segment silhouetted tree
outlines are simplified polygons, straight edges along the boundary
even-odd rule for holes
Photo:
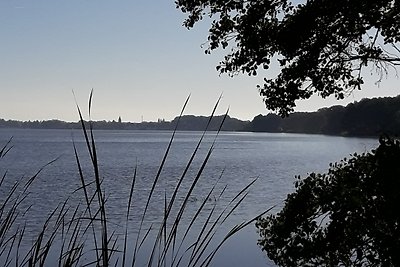
[[[296,183],[297,191],[287,196],[283,209],[276,215],[271,215],[258,221],[257,226],[262,237],[259,243],[271,259],[281,266],[400,266],[400,193],[400,166],[398,162],[400,155],[400,142],[389,139],[381,139],[379,147],[374,151],[360,155],[354,154],[352,158],[333,164],[327,174],[311,174],[305,179],[299,179]]]
[[[257,115],[243,130],[258,132],[275,132],[298,133],[325,134],[336,135],[359,136],[378,136],[382,134],[400,135],[400,96],[396,97],[389,97],[366,99],[356,102],[350,104],[345,107],[341,106],[334,106],[327,108],[322,108],[315,112],[293,112],[290,116],[283,118],[275,114],[261,115]]]
[[[264,116],[260,114],[255,117],[254,118],[245,129],[246,130],[257,132],[281,132],[282,130],[281,124],[283,119],[279,116],[274,114],[269,114],[265,116]]]
[[[319,109],[318,112],[320,112],[325,119],[323,124],[321,127],[321,133],[332,134],[342,134],[344,133],[343,120],[346,108],[342,106],[331,106],[333,107]]]
[[[294,109],[296,99],[307,99],[315,93],[323,97],[334,95],[339,99],[355,88],[360,89],[363,82],[362,69],[371,62],[383,76],[388,67],[400,64],[398,44],[400,40],[400,2],[396,0],[312,0],[295,4],[287,0],[225,0],[175,0],[176,6],[189,15],[183,24],[190,29],[204,17],[209,17],[213,20],[209,30],[207,53],[218,48],[229,49],[229,51],[217,68],[222,73],[236,74],[240,72],[255,76],[262,69],[268,69],[276,60],[280,67],[280,73],[274,78],[265,77],[264,84],[258,87],[268,109],[277,110],[280,115],[286,115]]]
[[[263,85],[258,86],[267,108],[275,110],[284,117],[293,111],[296,100],[307,99],[315,93],[323,97],[333,95],[339,100],[354,89],[361,89],[363,82],[363,67],[373,65],[382,77],[391,66],[400,65],[400,0],[310,0],[293,3],[287,0],[175,0],[176,6],[189,15],[183,24],[190,29],[204,17],[210,17],[212,21],[209,31],[207,53],[219,48],[230,50],[217,67],[220,73],[257,75],[262,69],[268,69],[276,61],[281,70],[275,78],[265,77]],[[362,155],[355,155],[350,159],[333,165],[327,174],[313,174],[297,183],[297,191],[289,195],[281,212],[259,220],[257,225],[261,235],[260,245],[277,264],[284,266],[400,266],[400,166],[398,162],[400,155],[400,146],[398,141],[382,140],[378,150]],[[384,120],[376,124],[378,116],[366,112],[373,109],[362,102],[359,115],[370,116],[370,123],[352,129],[353,132],[367,131],[378,132],[388,123]],[[339,113],[336,123],[345,118],[346,114]],[[318,118],[314,118],[308,122],[310,126]],[[400,113],[396,112],[396,122]]]

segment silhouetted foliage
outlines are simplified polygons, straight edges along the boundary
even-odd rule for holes
[[[185,115],[180,118],[179,126],[178,128],[179,130],[202,131],[206,126],[210,117],[206,116]],[[227,115],[221,129],[223,131],[235,131],[242,130],[248,123],[248,121],[242,121],[238,119],[232,118],[228,115]],[[224,116],[214,116],[211,120],[209,127],[209,129],[214,131],[218,130],[220,126],[222,121],[224,120]],[[175,127],[177,122],[177,118],[171,121],[171,126]]]
[[[283,130],[281,127],[282,123],[282,119],[280,116],[273,114],[269,114],[265,116],[261,115],[256,116],[246,127],[245,130],[256,132],[282,132]]]
[[[273,0],[234,0],[230,1],[210,0],[175,0],[176,6],[189,15],[183,23],[188,29],[207,16],[213,19],[209,31],[207,53],[219,48],[230,50],[217,67],[220,73],[257,75],[259,71],[279,64],[280,71],[276,77],[265,76],[263,85],[257,85],[267,107],[284,117],[294,110],[296,100],[307,99],[316,94],[324,98],[333,95],[339,100],[355,89],[361,89],[363,82],[363,68],[367,66],[374,67],[381,79],[391,67],[400,66],[400,0],[313,0],[305,1]],[[400,266],[400,174],[400,145],[398,141],[383,138],[378,149],[332,165],[327,174],[311,174],[305,180],[299,179],[296,183],[296,191],[288,196],[284,207],[278,214],[259,219],[257,224],[262,238],[259,243],[271,259],[280,266]],[[272,115],[257,117],[248,125],[256,131],[276,131],[357,135],[376,135],[382,132],[398,133],[400,117],[398,98],[393,101],[364,101],[350,105],[346,109],[335,107],[312,113],[294,113],[289,118],[280,120]]]
[[[379,147],[372,152],[359,155],[354,154],[352,158],[343,160],[339,163],[331,164],[329,171],[325,174],[312,173],[306,179],[299,179],[295,184],[297,190],[288,196],[282,210],[276,215],[271,215],[258,221],[257,225],[262,238],[259,243],[275,263],[281,266],[400,266],[400,166],[398,162],[400,158],[400,141],[382,138]]]
[[[240,72],[255,76],[262,68],[266,69],[275,64],[280,66],[280,73],[274,78],[266,77],[263,84],[258,87],[268,109],[277,110],[280,115],[286,115],[292,111],[297,99],[308,99],[313,93],[325,97],[333,95],[340,100],[353,89],[360,89],[363,83],[362,70],[371,62],[382,78],[390,66],[399,65],[400,17],[400,2],[395,0],[324,0],[302,1],[298,4],[285,0],[247,1],[243,0],[227,1],[201,0],[175,0],[176,6],[189,16],[183,23],[188,29],[207,16],[213,20],[209,30],[207,53],[219,48],[229,48],[229,52],[216,68],[221,72],[234,75]]]
[[[288,117],[282,118],[273,114],[269,114],[265,116],[259,115],[254,118],[245,128],[245,130],[259,132],[259,131],[274,132],[297,133],[322,134],[352,136],[378,136],[382,134],[400,135],[400,96],[395,97],[388,97],[382,98],[366,99],[350,104],[345,107],[341,106],[335,106],[328,108],[323,108],[315,112],[297,112],[293,113]]]

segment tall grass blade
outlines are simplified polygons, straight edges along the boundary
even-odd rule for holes
[[[92,223],[96,216],[93,216],[92,213],[91,206],[92,200],[89,200],[89,199],[86,182],[85,181],[82,168],[80,162],[76,147],[75,142],[73,142],[74,153],[79,173],[80,180],[82,185],[81,189],[82,188],[84,193],[86,204],[87,209],[89,214],[90,222],[88,226],[91,226],[92,230],[93,237],[95,249],[96,257],[98,259],[100,258],[98,253],[98,249],[97,238],[95,227]]]
[[[212,260],[216,254],[225,242],[231,237],[249,225],[253,223],[259,218],[261,217],[274,208],[275,207],[270,207],[270,208],[260,214],[249,220],[248,221],[235,226],[229,231],[223,239],[217,246],[207,257],[201,264],[200,266],[209,266]]]
[[[123,250],[123,256],[122,267],[125,267],[126,261],[127,248],[128,232],[128,226],[130,211],[132,201],[135,185],[137,173],[137,162],[134,171],[134,173],[130,189],[128,202],[126,215],[126,219],[125,232]]]
[[[139,229],[133,255],[132,265],[134,266],[135,265],[137,250],[137,246],[144,220],[145,216],[147,212],[150,201],[153,195],[154,190],[158,182],[161,172],[162,171],[168,155],[178,127],[181,118],[185,109],[190,98],[190,94],[186,100],[182,108],[173,132],[169,142],[167,148],[157,172],[148,197],[146,203],[143,213],[141,221],[139,227]],[[154,251],[153,249],[151,257],[150,255],[149,265],[151,265],[152,260]],[[156,243],[158,243],[158,237],[155,242]]]
[[[0,151],[0,158],[1,158],[5,157],[8,152],[14,147],[9,145],[12,141],[13,137],[11,137],[3,146]]]
[[[227,116],[228,111],[227,111],[222,121],[216,134],[212,144],[208,151],[208,152],[198,172],[187,193],[176,218],[174,222],[172,227],[171,234],[168,239],[167,246],[167,250],[170,245],[171,240],[172,242],[172,237],[176,234],[178,226],[182,216],[187,204],[189,197],[191,196],[194,189],[197,184],[202,173],[211,155],[214,148],[217,136],[218,136],[224,122]],[[210,117],[209,124],[215,112],[221,98],[221,95],[220,97],[215,105],[211,116]]]
[[[88,108],[89,118],[91,117],[91,111],[92,101],[93,93],[93,89],[92,87],[90,94],[88,104],[89,110]]]
[[[97,198],[100,213],[101,233],[101,249],[100,247],[101,256],[97,256],[99,261],[101,259],[103,266],[108,266],[110,261],[109,255],[110,251],[108,247],[107,219],[105,207],[105,201],[102,190],[101,185],[101,181],[99,171],[97,154],[95,141],[93,131],[93,125],[91,120],[89,120],[89,134],[88,134],[83,118],[82,114],[78,105],[76,103],[78,111],[82,128],[84,135],[87,148],[90,155],[93,169],[94,173],[94,178],[96,189],[95,194]],[[89,99],[89,117],[91,114],[92,98],[93,94],[93,90],[92,89]],[[94,234],[94,239],[97,240],[96,234]],[[85,187],[84,179],[83,181],[83,187]],[[99,251],[98,247],[95,251]],[[88,204],[92,203],[87,201]],[[83,176],[81,176],[82,181]]]
[[[174,254],[173,252],[174,257],[171,265],[173,266],[176,261],[177,258],[184,242],[189,232],[192,228],[193,225],[203,210],[206,204],[210,198],[215,189],[216,186],[221,178],[223,173],[224,173],[224,169],[221,173],[221,174],[210,190],[206,197],[204,199],[200,206],[197,210],[195,214],[192,218],[185,232],[180,240],[180,244],[179,245],[176,253]],[[195,247],[195,244],[193,244],[193,245],[189,247]],[[180,262],[183,256],[183,254],[182,256],[179,260]]]
[[[237,208],[244,200],[249,192],[245,192],[245,189],[242,189],[227,205],[224,210],[220,213],[218,217],[210,228],[205,236],[202,240],[200,244],[198,249],[192,255],[196,255],[196,259],[193,261],[194,257],[191,258],[192,266],[196,266],[196,265],[204,254],[206,249],[211,241],[215,235],[217,230],[217,226],[219,226],[223,225],[226,220]],[[240,195],[241,197],[229,211],[227,215],[223,216],[228,210],[228,208]],[[248,185],[244,188],[249,188],[258,179],[255,179]],[[200,240],[197,241],[200,242]],[[223,218],[222,220],[220,219]]]
[[[161,235],[166,227],[167,220],[169,217],[170,212],[175,201],[177,193],[178,192],[185,177],[196,155],[206,133],[210,125],[220,101],[222,97],[222,94],[217,101],[207,122],[205,129],[202,134],[190,158],[188,163],[187,163],[183,173],[180,178],[171,198],[167,211],[160,229],[154,244],[149,263],[150,264],[153,257],[154,252]],[[176,240],[175,235],[175,229],[173,228],[170,233],[168,239],[171,238],[166,244],[164,248],[164,256],[168,250],[170,246],[171,240]]]
[[[19,234],[19,238],[16,250],[15,265],[17,267],[19,266],[19,254],[21,246],[22,241],[25,233],[26,226],[26,222],[25,221],[23,228],[18,232]]]
[[[60,157],[58,157],[54,159],[47,163],[38,170],[29,180],[25,183],[23,193],[21,194],[25,194],[26,193],[28,189],[31,185],[37,178],[42,171],[48,166],[52,164],[57,161]]]

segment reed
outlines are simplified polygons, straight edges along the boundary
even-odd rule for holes
[[[171,151],[181,118],[188,103],[190,96],[185,101],[170,139],[155,176],[150,184],[144,207],[140,210],[134,207],[135,196],[140,193],[137,183],[137,171],[140,166],[135,166],[126,203],[122,236],[117,235],[114,228],[110,226],[110,215],[107,204],[108,197],[103,183],[91,115],[93,90],[89,98],[89,119],[86,123],[78,105],[77,109],[87,150],[90,158],[90,166],[85,166],[73,140],[73,148],[81,186],[72,194],[80,194],[82,200],[80,205],[73,207],[67,199],[50,212],[30,249],[22,251],[21,246],[25,242],[26,224],[16,227],[18,221],[23,221],[29,207],[21,212],[19,205],[29,197],[29,188],[46,166],[44,166],[32,177],[16,181],[0,204],[0,259],[4,259],[4,266],[46,266],[51,260],[49,255],[57,255],[57,266],[138,266],[138,259],[145,257],[147,266],[209,266],[222,245],[238,232],[253,222],[264,213],[234,226],[218,240],[218,232],[245,199],[256,178],[241,190],[229,201],[220,201],[228,190],[226,185],[217,191],[218,178],[192,215],[188,213],[188,205],[195,189],[201,184],[205,169],[209,161],[228,111],[213,139],[212,143],[201,162],[200,166],[194,165],[194,159],[199,156],[199,150],[221,99],[219,98],[213,109],[206,127],[175,185],[171,194],[164,193],[164,207],[158,224],[146,225],[146,218],[156,195],[156,188],[163,188],[162,173]],[[11,138],[0,151],[0,160],[12,149]],[[139,226],[132,225],[130,220],[131,214],[140,214]],[[0,189],[7,176],[5,172],[0,181]],[[207,201],[213,194],[219,196],[212,202]],[[138,231],[134,236],[130,233],[133,227]],[[149,244],[151,249],[144,249],[144,243]],[[188,169],[196,169],[193,176]],[[89,174],[85,171],[88,167],[92,170]],[[52,249],[58,253],[49,253]],[[222,170],[219,179],[223,176]]]

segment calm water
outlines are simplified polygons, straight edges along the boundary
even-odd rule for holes
[[[218,198],[218,192],[227,184],[227,189],[220,201],[222,207],[253,179],[258,178],[246,199],[227,223],[226,229],[221,228],[221,236],[227,231],[228,227],[254,217],[275,204],[280,208],[287,194],[293,190],[294,176],[326,171],[329,163],[337,161],[355,152],[365,152],[377,146],[377,139],[335,137],[318,135],[222,132],[218,137],[211,157],[190,200],[190,205],[194,212],[218,178],[217,191],[212,195],[210,202]],[[71,193],[81,185],[73,150],[72,139],[76,143],[85,174],[90,175],[89,158],[81,131],[75,130],[46,130],[0,129],[0,144],[4,143],[13,135],[13,149],[0,163],[1,176],[7,169],[7,182],[2,188],[1,195],[17,179],[35,174],[40,168],[50,161],[57,158],[55,162],[44,168],[38,179],[32,186],[29,201],[32,206],[27,224],[29,230],[28,234],[35,236],[46,215],[68,196],[75,205],[82,199]],[[127,200],[135,166],[137,166],[137,192],[134,201],[131,232],[137,231],[137,223],[140,219],[140,213],[171,136],[171,132],[149,131],[95,131],[101,173],[108,198],[108,209],[113,227],[119,233],[126,209]],[[164,204],[164,195],[170,193],[184,169],[202,133],[196,132],[178,132],[160,177],[160,182],[145,222],[148,224],[160,222]],[[255,227],[251,225],[225,245],[213,262],[213,266],[274,266],[257,246],[257,235]],[[188,177],[194,177],[215,137],[215,133],[208,133],[189,171]],[[189,223],[191,214],[183,218],[183,224]],[[189,187],[189,182],[184,184],[184,188]]]

